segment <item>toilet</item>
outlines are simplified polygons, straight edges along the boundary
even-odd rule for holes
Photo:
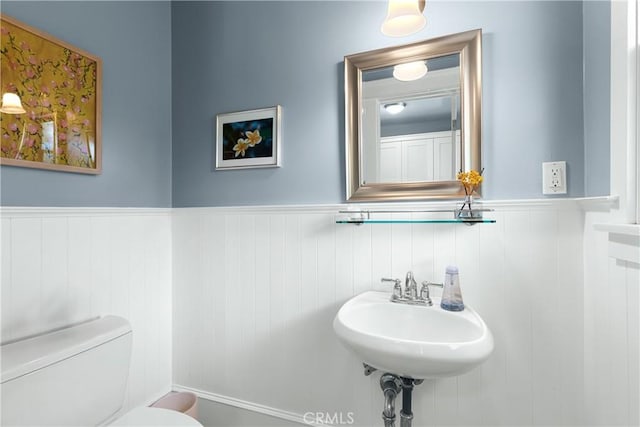
[[[49,333],[1,346],[1,411],[0,426],[95,426],[99,425],[124,426],[166,426],[203,427],[200,423],[190,416],[168,409],[148,407],[135,408],[127,413],[121,413],[127,385],[132,341],[132,330],[128,321],[118,316],[106,316],[101,318]]]

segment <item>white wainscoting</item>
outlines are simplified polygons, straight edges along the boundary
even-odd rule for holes
[[[127,408],[154,400],[171,389],[171,296],[171,218],[169,209],[13,208],[1,208],[1,251],[2,257],[1,302],[2,343],[7,342],[99,316],[109,314],[125,317],[131,322],[134,333],[132,360],[126,404]]]
[[[636,426],[640,425],[640,288],[640,258],[636,254],[635,262],[626,256],[619,259],[613,257],[609,233],[601,230],[607,227],[594,225],[612,222],[613,218],[608,212],[586,212],[584,245],[585,253],[585,325],[585,415],[591,423],[604,426],[615,425]],[[608,227],[614,231],[625,227]]]
[[[358,425],[380,425],[381,399],[376,375],[364,378],[359,362],[336,341],[330,324],[338,308],[350,296],[368,289],[386,289],[377,282],[382,275],[400,277],[411,268],[420,279],[440,279],[448,262],[460,265],[464,300],[475,306],[493,329],[497,350],[485,365],[462,377],[425,383],[415,390],[415,425],[639,425],[639,264],[609,258],[607,232],[595,231],[592,224],[609,222],[607,212],[583,213],[578,203],[558,201],[495,204],[497,224],[468,227],[460,225],[334,225],[334,214],[339,207],[174,209],[173,244],[169,209],[1,208],[2,343],[110,312],[130,319],[136,333],[127,407],[151,401],[171,388],[172,313],[171,277],[173,272],[173,388],[198,390],[203,397],[300,422],[305,412],[354,413]]]
[[[382,398],[376,374],[365,378],[360,361],[339,344],[332,331],[332,321],[339,307],[353,295],[369,289],[388,289],[379,282],[380,277],[401,277],[412,269],[419,280],[442,280],[446,264],[459,265],[464,302],[474,306],[490,326],[495,338],[495,352],[485,364],[464,376],[427,382],[416,388],[414,396],[414,425],[583,425],[591,421],[584,418],[584,342],[583,239],[584,213],[576,202],[495,203],[497,224],[470,227],[458,224],[335,225],[334,214],[339,207],[280,208],[209,208],[173,210],[174,382],[177,388],[200,390],[202,396],[273,414],[283,413],[288,420],[308,412],[353,413],[357,426],[381,425]]]

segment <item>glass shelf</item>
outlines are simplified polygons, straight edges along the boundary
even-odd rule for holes
[[[471,225],[478,223],[496,223],[496,220],[492,219],[478,218],[480,219],[414,219],[410,220],[396,219],[382,219],[378,220],[374,219],[336,219],[336,224],[354,224],[358,225],[365,224],[446,224],[459,223]]]
[[[486,218],[482,217],[484,213],[493,211],[493,209],[486,209],[481,208],[472,210],[472,216],[459,217],[461,209],[443,209],[421,210],[349,210],[339,211],[335,220],[336,224],[354,224],[358,225],[367,224],[454,224],[458,223],[467,225],[496,223],[496,219]],[[373,218],[374,213],[382,216],[378,218]],[[468,210],[463,213],[469,214]],[[444,214],[450,215],[448,218]]]

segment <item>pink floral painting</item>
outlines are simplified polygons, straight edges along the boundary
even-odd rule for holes
[[[20,98],[25,114],[0,114],[0,162],[6,164],[89,173],[101,173],[100,147],[100,60],[67,44],[6,16],[2,16],[0,22],[0,86],[2,93],[16,93]]]

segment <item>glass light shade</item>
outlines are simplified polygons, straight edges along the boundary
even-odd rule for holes
[[[393,76],[398,80],[403,81],[411,81],[419,79],[426,75],[428,69],[426,65],[425,61],[417,61],[408,63],[401,64],[394,66]]]
[[[385,110],[391,114],[397,114],[404,110],[405,106],[407,105],[403,102],[399,102],[397,103],[385,104],[384,106]]]
[[[7,92],[2,95],[2,104],[0,107],[0,112],[8,114],[23,114],[26,112],[21,103],[20,97],[16,94]]]
[[[419,0],[389,0],[387,16],[381,28],[382,33],[388,36],[399,37],[410,35],[422,29],[426,24],[426,19],[420,9]]]

